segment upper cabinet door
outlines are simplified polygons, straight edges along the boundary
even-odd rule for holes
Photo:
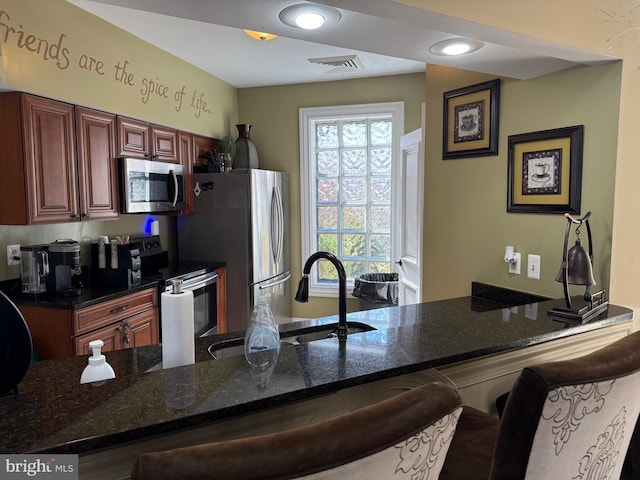
[[[129,156],[174,163],[179,163],[178,155],[177,136],[177,130],[165,127],[150,124],[146,122],[119,116],[117,118],[118,142],[118,156]]]
[[[21,106],[24,137],[25,167],[28,224],[59,222],[68,222],[81,220],[78,209],[78,197],[74,125],[74,106],[64,103],[29,95],[21,95]]]
[[[197,167],[204,166],[207,164],[207,160],[203,155],[210,150],[217,150],[217,140],[213,138],[206,137],[198,135],[194,135],[194,147],[193,164]]]
[[[175,163],[179,163],[180,161],[178,157],[178,141],[177,130],[153,125],[151,127],[152,151],[152,156],[153,160]]]
[[[118,156],[123,157],[130,156],[142,158],[150,158],[150,138],[149,140],[150,131],[149,124],[141,121],[130,119],[125,117],[117,116],[118,142]]]
[[[100,220],[119,218],[119,212],[117,160],[115,155],[116,145],[116,115],[76,106],[76,128],[78,152],[78,164],[80,204],[81,219]]]

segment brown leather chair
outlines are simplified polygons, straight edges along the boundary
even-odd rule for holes
[[[619,479],[640,410],[640,332],[636,332],[597,351],[576,359],[546,363],[523,369],[509,394],[501,420],[472,408],[465,406],[441,473],[440,480],[512,480]],[[636,473],[631,478],[640,478]]]
[[[307,477],[313,479],[326,478],[365,479],[404,478],[437,479],[462,408],[458,391],[444,384],[437,382],[417,387],[380,402],[323,422],[282,432],[139,455],[130,477],[135,480],[188,479],[245,480]]]

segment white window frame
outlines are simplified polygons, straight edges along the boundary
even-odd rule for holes
[[[400,152],[400,139],[404,131],[404,102],[386,102],[382,103],[321,107],[300,108],[299,113],[300,161],[301,232],[301,244],[302,266],[311,254],[315,253],[316,224],[315,197],[316,192],[314,171],[309,161],[314,158],[315,142],[315,130],[310,126],[318,121],[338,118],[342,119],[357,118],[382,114],[391,115],[393,124],[392,141],[392,165],[397,165]],[[309,289],[309,295],[319,297],[338,297],[338,286],[320,284],[316,283],[317,273],[315,263],[310,276]],[[397,197],[396,193],[392,191],[392,225],[396,225],[395,217],[396,211],[394,203]],[[398,232],[391,230],[391,251],[393,256]],[[395,190],[396,178],[395,168],[392,168],[392,184]]]

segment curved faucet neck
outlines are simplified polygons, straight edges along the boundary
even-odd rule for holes
[[[338,336],[341,341],[346,340],[347,332],[347,325],[346,316],[347,312],[346,303],[346,273],[343,265],[337,257],[329,252],[319,251],[310,256],[305,263],[303,270],[303,275],[309,275],[311,268],[316,261],[320,259],[324,259],[327,260],[333,264],[337,271],[339,280],[339,317]]]

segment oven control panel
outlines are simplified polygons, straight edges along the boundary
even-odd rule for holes
[[[129,248],[136,248],[140,251],[140,256],[143,257],[162,254],[163,252],[161,243],[159,235],[146,235],[142,236],[131,236],[129,240]]]

